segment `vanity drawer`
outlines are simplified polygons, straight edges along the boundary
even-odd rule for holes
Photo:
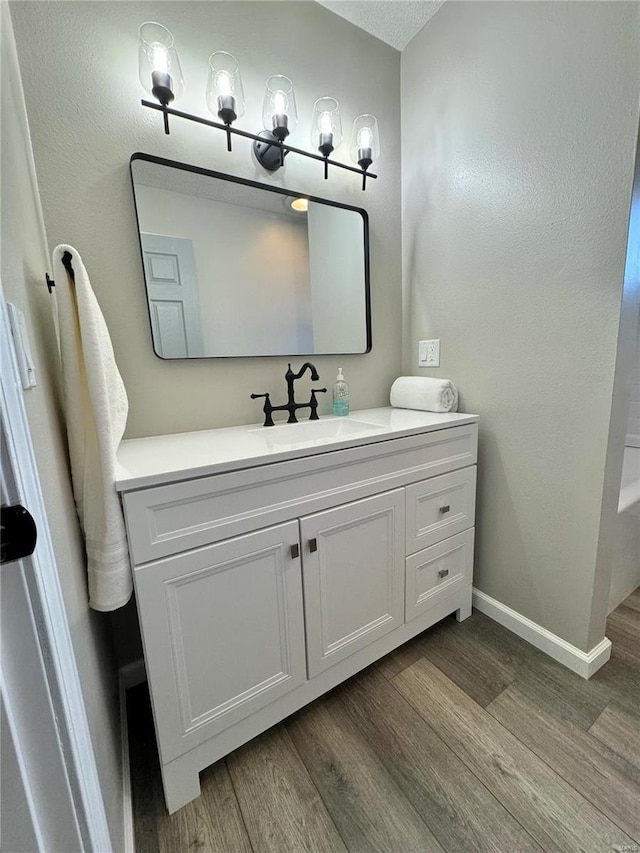
[[[476,465],[436,477],[408,486],[406,490],[406,554],[409,555],[461,532],[473,526],[475,517],[476,475]]]
[[[406,437],[383,440],[362,446],[316,454],[305,458],[280,462],[126,493],[124,497],[129,544],[133,563],[138,565],[286,521],[418,482],[444,473],[474,465],[477,459],[477,424],[469,424]]]
[[[463,587],[471,584],[473,565],[475,528],[471,528],[406,558],[405,621],[409,622]]]

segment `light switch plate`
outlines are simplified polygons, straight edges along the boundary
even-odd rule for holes
[[[419,341],[419,348],[418,367],[440,367],[440,339],[432,340]]]

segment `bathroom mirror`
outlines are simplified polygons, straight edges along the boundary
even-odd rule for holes
[[[164,359],[213,357],[276,356],[364,353],[371,349],[368,241],[368,219],[365,210],[142,154],[134,154],[130,163],[154,352]]]

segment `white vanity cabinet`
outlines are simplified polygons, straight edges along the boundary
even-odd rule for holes
[[[277,427],[252,432],[250,449],[258,440],[271,443],[265,451],[245,450],[240,427],[192,435],[200,451],[188,469],[185,465],[188,436],[169,436],[123,442],[121,489],[123,498],[146,665],[168,809],[172,812],[199,795],[199,771],[452,612],[461,620],[471,613],[477,435],[476,416],[440,415],[384,409],[352,414],[350,439],[282,450]],[[368,433],[358,436],[356,417],[366,417]],[[216,447],[230,446],[223,459],[215,457]]]

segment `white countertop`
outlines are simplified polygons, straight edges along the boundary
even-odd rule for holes
[[[477,422],[478,415],[455,413],[442,414],[387,407],[353,412],[347,417],[326,416],[315,422],[301,421],[298,425],[278,424],[272,428],[257,424],[123,440],[118,451],[118,468],[116,474],[116,489],[121,492],[303,457],[382,441]]]

